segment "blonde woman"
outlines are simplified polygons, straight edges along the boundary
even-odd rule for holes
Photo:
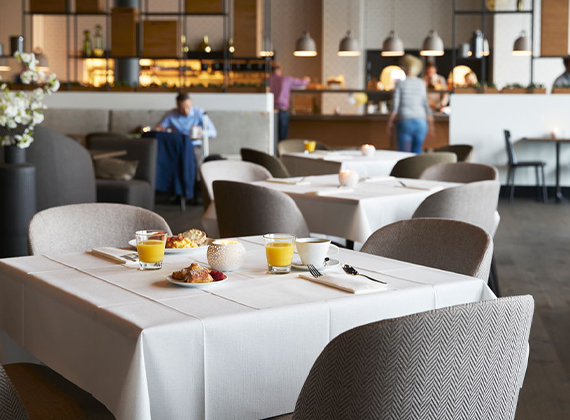
[[[406,73],[406,79],[399,82],[396,86],[393,98],[393,108],[388,122],[387,131],[390,136],[393,130],[394,122],[397,117],[397,134],[398,150],[403,151],[421,154],[428,127],[433,131],[433,117],[427,99],[426,89],[423,80],[417,77],[422,70],[422,61],[418,58],[410,55],[406,55],[400,60],[400,65]]]

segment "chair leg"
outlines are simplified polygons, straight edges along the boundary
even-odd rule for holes
[[[491,267],[488,284],[490,289],[492,290],[497,297],[501,297],[500,292],[498,276],[496,264],[496,260],[494,254],[493,255],[491,263]]]
[[[541,185],[539,175],[539,165],[535,166],[536,187],[536,201],[541,201]]]
[[[542,182],[542,193],[543,203],[547,203],[548,201],[548,196],[545,179],[544,166],[541,166]]]
[[[508,168],[508,170],[506,184],[505,188],[507,197],[509,196],[510,181],[511,175],[511,171],[512,169],[510,165]]]
[[[511,170],[510,192],[509,195],[509,203],[513,203],[512,202],[514,198],[515,180],[515,177],[516,167],[512,167]]]

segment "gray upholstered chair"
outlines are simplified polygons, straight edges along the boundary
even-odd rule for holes
[[[85,251],[95,247],[107,246],[116,247],[124,247],[133,238],[137,230],[155,229],[165,231],[171,234],[170,227],[161,216],[146,209],[122,204],[100,203],[91,203],[51,208],[37,213],[30,222],[28,230],[28,240],[31,254],[59,254]]]
[[[240,151],[242,160],[250,162],[255,163],[264,167],[271,173],[273,177],[280,178],[286,178],[290,176],[289,172],[280,160],[276,157],[260,151],[246,148],[242,148]]]
[[[449,145],[443,146],[434,150],[434,152],[452,152],[456,154],[458,162],[471,162],[473,158],[474,152],[474,148],[472,145],[462,144],[455,145]]]
[[[213,183],[216,210],[218,221],[219,230],[221,237],[231,237],[257,235],[269,233],[289,233],[301,237],[309,237],[309,230],[302,214],[293,199],[284,193],[263,187],[237,182],[220,180]]]
[[[361,251],[367,253],[444,270],[479,278],[487,282],[493,253],[493,243],[491,237],[480,227],[464,222],[446,219],[424,218],[417,218],[394,223],[381,228],[372,234],[362,247]]]
[[[200,170],[202,185],[202,193],[205,211],[201,219],[203,226],[209,237],[215,238],[219,236],[218,223],[215,207],[214,200],[213,182],[217,180],[230,180],[242,182],[252,182],[265,180],[273,175],[264,167],[254,163],[242,161],[222,160],[218,160],[205,163],[201,165]]]
[[[361,420],[412,419],[434,420],[439,419],[510,420],[514,418],[521,384],[525,373],[529,336],[534,309],[534,302],[532,296],[517,296],[443,308],[400,318],[380,321],[355,328],[341,334],[328,344],[313,365],[297,400],[292,420],[357,419]]]
[[[423,171],[428,167],[442,163],[455,163],[457,160],[457,156],[455,153],[447,152],[439,152],[437,153],[427,153],[403,159],[397,162],[393,168],[390,175],[395,177],[404,178],[410,178],[415,179],[419,178]]]
[[[151,138],[144,138],[134,139],[122,135],[92,134],[87,137],[87,149],[105,150],[126,150],[127,154],[120,159],[138,161],[138,165],[133,179],[129,180],[103,179],[96,179],[97,193],[97,202],[119,203],[137,206],[152,210],[154,206],[157,157],[158,146],[156,140]]]
[[[300,139],[285,139],[287,140],[282,140],[278,142],[277,147],[279,156],[285,153],[297,153],[304,152],[305,148],[304,147],[304,143],[308,140]],[[325,144],[319,141],[315,141],[316,145],[315,150],[329,150],[329,147]]]
[[[38,125],[34,130],[35,141],[29,147],[27,153],[27,161],[36,167],[37,210],[40,211],[52,207],[72,204],[96,202],[96,186],[92,160],[87,150],[76,141],[63,135]]]
[[[75,419],[110,420],[115,418],[111,412],[100,402],[91,395],[46,366],[27,363],[0,365],[0,418],[8,420],[41,419],[75,420]]]
[[[455,163],[444,163],[431,166],[425,169],[420,176],[420,179],[441,181],[448,182],[458,182],[465,183],[489,180],[498,180],[498,169],[492,166],[481,164],[462,162]]]

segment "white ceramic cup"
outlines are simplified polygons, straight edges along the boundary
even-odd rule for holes
[[[324,260],[329,254],[329,249],[334,252],[329,255],[334,255],[338,254],[339,250],[337,246],[331,244],[331,241],[327,239],[317,238],[297,238],[296,243],[297,249],[303,265],[311,264],[318,268],[324,266]]]

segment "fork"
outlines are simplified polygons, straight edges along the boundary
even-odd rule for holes
[[[130,254],[126,254],[119,257],[135,262],[137,261],[138,255],[137,253],[132,253]]]
[[[324,275],[312,264],[308,264],[307,267],[310,273],[314,278],[318,278]]]

